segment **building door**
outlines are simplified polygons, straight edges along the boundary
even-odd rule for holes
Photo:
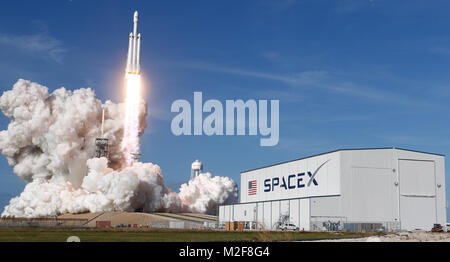
[[[399,191],[400,195],[399,200],[400,217],[401,229],[406,230],[411,230],[420,229],[430,231],[437,219],[436,194],[435,161],[410,160],[404,159],[399,159]]]

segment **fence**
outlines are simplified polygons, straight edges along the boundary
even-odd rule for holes
[[[86,219],[67,219],[45,218],[35,218],[31,219],[17,218],[2,218],[0,221],[0,227],[80,227],[89,220]]]
[[[310,221],[311,223],[311,230],[314,231],[340,231],[344,230],[344,224],[346,224],[348,218],[344,217],[320,216],[312,216]]]

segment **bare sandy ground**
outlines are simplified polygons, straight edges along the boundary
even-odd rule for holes
[[[377,237],[377,236],[363,238],[353,239],[324,240],[320,240],[319,242],[450,242],[450,233],[442,233],[420,232],[405,232],[403,233],[395,233],[389,234],[382,236]]]
[[[65,214],[58,217],[58,219],[84,219],[89,221],[84,226],[91,227],[95,227],[97,221],[110,221],[112,226],[125,225],[150,226],[157,224],[163,224],[168,227],[170,222],[174,222],[193,221],[203,224],[203,222],[212,220],[212,218],[217,219],[216,217],[206,215],[194,214],[177,214],[151,213],[153,214],[146,213],[124,212],[99,212],[97,213],[75,214]]]

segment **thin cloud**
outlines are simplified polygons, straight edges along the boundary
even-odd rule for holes
[[[270,99],[272,100],[275,99],[282,101],[284,102],[282,103],[296,103],[301,102],[305,100],[305,98],[301,93],[297,92],[294,91],[296,90],[258,90],[252,93],[255,98]]]
[[[446,47],[442,47],[443,46],[439,47],[432,47],[428,49],[430,53],[437,55],[439,55],[450,56],[450,49]]]
[[[0,44],[14,47],[22,50],[28,52],[37,53],[47,58],[56,62],[61,63],[66,50],[63,46],[61,41],[49,35],[45,32],[41,32],[36,34],[28,35],[16,35],[0,34]]]
[[[324,89],[345,95],[357,97],[379,102],[387,102],[399,105],[429,106],[431,105],[422,101],[418,101],[404,95],[378,89],[368,87],[348,81],[344,81],[336,79],[333,74],[325,70],[309,70],[293,74],[276,74],[249,70],[237,68],[232,68],[199,62],[193,63],[181,63],[176,65],[185,68],[242,76],[277,81],[295,87],[303,87]]]
[[[336,115],[328,115],[325,117],[319,115],[315,115],[311,116],[309,113],[308,116],[304,116],[296,118],[291,118],[286,122],[297,123],[300,121],[304,122],[306,121],[316,123],[325,123],[340,122],[347,121],[345,122],[365,121],[374,119],[377,116],[373,114],[358,114]]]
[[[208,71],[237,75],[265,79],[279,81],[286,83],[294,83],[296,80],[290,77],[273,74],[253,71],[243,69],[233,68],[229,68],[210,64],[202,63],[184,63],[179,65],[186,68]]]
[[[321,79],[326,78],[328,71],[306,71],[294,74],[288,75],[284,75],[268,73],[248,70],[236,68],[232,68],[214,65],[200,62],[194,63],[186,63],[178,64],[179,66],[192,69],[196,69],[205,71],[209,71],[237,75],[264,79],[278,81],[288,84],[298,85],[303,84],[312,84],[316,82]]]
[[[298,4],[298,1],[296,0],[267,0],[265,1],[261,1],[259,2],[261,7],[265,10],[269,12],[282,12],[290,10],[292,10],[293,7]]]
[[[261,56],[268,61],[274,63],[279,63],[283,60],[282,59],[279,53],[272,51],[262,52]]]
[[[339,14],[348,14],[356,12],[362,9],[367,7],[374,6],[375,4],[375,0],[342,0],[336,2],[335,12]]]
[[[395,145],[400,145],[413,146],[422,148],[433,147],[450,147],[450,140],[446,137],[438,137],[437,135],[433,134],[409,135],[387,134],[379,134],[374,136],[377,138],[383,140]]]
[[[148,113],[150,119],[153,119],[161,121],[170,121],[173,116],[168,111],[159,109],[160,108],[151,107]]]
[[[280,137],[280,141],[276,148],[281,150],[286,151],[286,150],[296,152],[299,156],[306,155],[311,155],[315,154],[334,150],[339,147],[332,141],[322,137],[320,138],[311,138],[306,139],[297,137]]]

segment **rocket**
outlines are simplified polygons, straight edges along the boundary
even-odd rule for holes
[[[129,43],[128,54],[126,72],[128,74],[140,74],[140,56],[141,36],[142,35],[137,33],[139,16],[139,15],[137,11],[135,11],[134,16],[134,25],[133,32],[130,33],[129,38]]]

